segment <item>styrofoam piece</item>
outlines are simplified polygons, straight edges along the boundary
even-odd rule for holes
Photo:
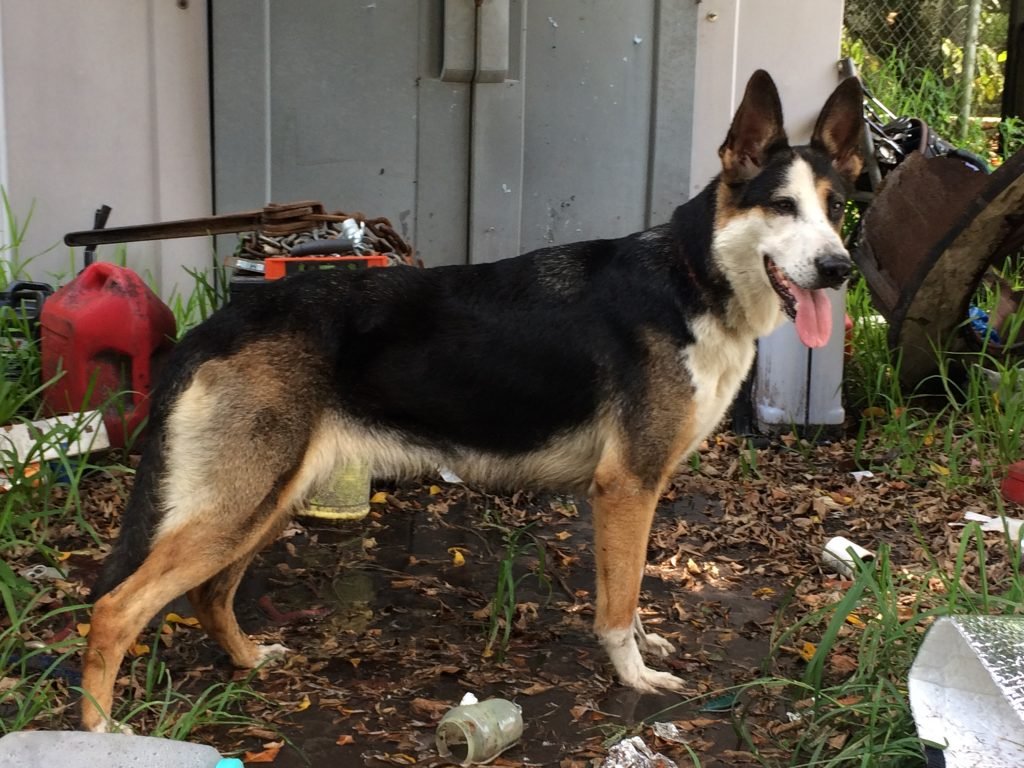
[[[980,527],[982,531],[989,531],[1006,532],[1010,538],[1015,539],[1019,538],[1024,527],[1024,520],[1002,516],[990,516],[971,511],[967,511],[964,516],[964,520],[977,522],[981,523]]]
[[[75,456],[110,448],[110,440],[100,411],[90,411],[81,413],[62,415],[30,422],[8,424],[0,427],[0,464],[21,464],[27,461],[49,461],[62,455]]]
[[[206,745],[145,736],[77,731],[37,731],[14,731],[0,738],[0,766],[23,768],[82,768],[97,766],[108,768],[241,768],[242,762],[233,758],[221,758],[216,749]]]
[[[909,673],[910,702],[919,737],[942,746],[946,768],[1003,768],[1024,765],[1024,617],[974,616],[955,616],[938,618],[924,639]]]

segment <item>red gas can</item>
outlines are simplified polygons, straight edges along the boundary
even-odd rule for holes
[[[148,397],[155,372],[154,367],[175,342],[176,322],[171,311],[134,271],[108,263],[96,262],[88,266],[73,280],[46,301],[40,317],[42,370],[44,383],[60,373],[64,374],[44,391],[44,402],[53,413],[63,413],[102,408],[111,444],[120,447],[134,434],[148,413]]]

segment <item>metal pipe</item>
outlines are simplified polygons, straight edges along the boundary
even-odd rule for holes
[[[961,142],[966,139],[971,111],[971,107],[973,92],[973,84],[976,62],[976,56],[981,5],[981,0],[970,0],[968,11],[968,19],[967,34],[964,48],[963,65],[963,83],[959,124]]]

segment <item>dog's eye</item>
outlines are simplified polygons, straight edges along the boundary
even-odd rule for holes
[[[829,210],[830,216],[834,219],[840,218],[844,210],[845,205],[843,201],[838,199],[833,199],[829,205]]]
[[[795,201],[790,198],[779,198],[772,201],[771,206],[776,213],[788,215],[795,215],[797,212],[797,207]]]

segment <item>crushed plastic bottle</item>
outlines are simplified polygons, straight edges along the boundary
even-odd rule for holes
[[[160,738],[110,733],[95,733],[79,731],[20,731],[10,733],[0,738],[0,766],[15,768],[95,768],[99,766],[106,768],[243,768],[243,763],[235,758],[224,758],[211,746]]]

